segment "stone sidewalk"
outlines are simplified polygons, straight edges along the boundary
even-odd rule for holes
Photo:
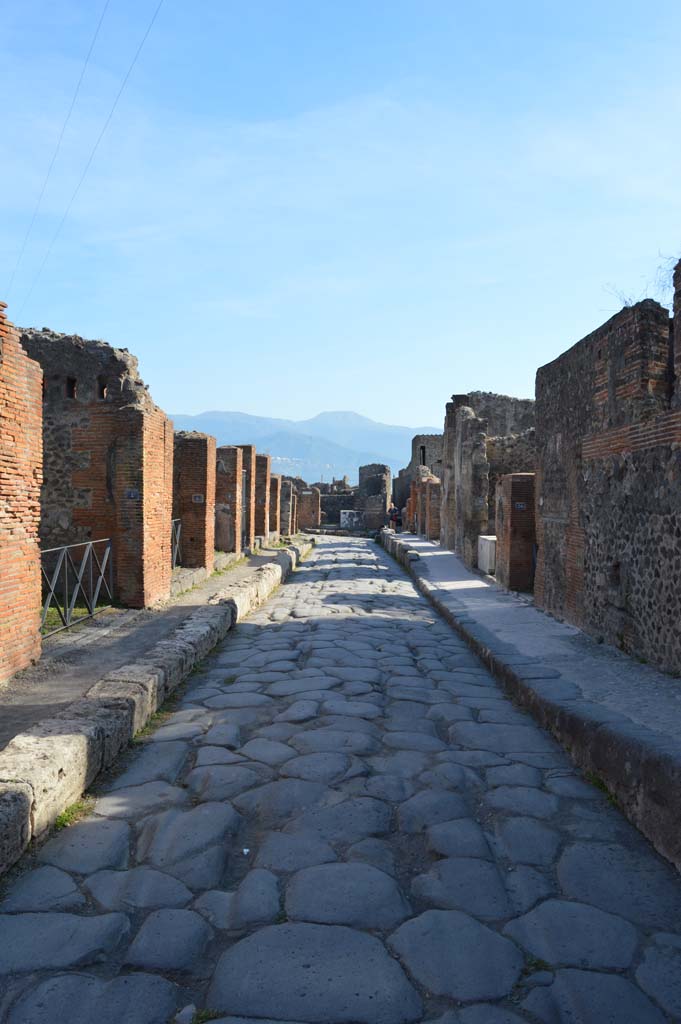
[[[455,554],[424,538],[390,531],[380,535],[385,548],[408,570],[418,586],[484,661],[514,700],[530,710],[540,724],[554,735],[583,769],[599,776],[625,812],[662,854],[681,868],[681,680],[662,673],[588,637],[577,628],[557,621],[534,607],[529,597],[512,594],[498,587],[491,578],[470,572]]]
[[[381,548],[367,540],[322,539],[311,559],[207,659],[184,693],[180,707],[101,788],[91,816],[51,838],[13,874],[0,908],[0,1020],[5,1024],[181,1024],[214,1018],[228,1024],[655,1024],[681,1019],[681,879],[597,789],[585,783],[558,744],[503,695],[494,679]]]

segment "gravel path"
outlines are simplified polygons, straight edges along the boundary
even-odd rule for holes
[[[137,746],[121,773],[100,792],[92,816],[50,838],[9,886],[0,907],[0,1020],[14,1024],[163,1024],[192,1021],[195,1009],[213,1012],[223,1023],[394,1024],[429,1021],[445,1024],[635,1024],[681,1020],[681,880],[597,790],[582,780],[554,742],[501,694],[493,679],[381,549],[370,541],[327,538],[266,606],[235,630],[203,665],[165,726]]]

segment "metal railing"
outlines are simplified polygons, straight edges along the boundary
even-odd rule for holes
[[[113,585],[111,547],[111,540],[106,538],[93,541],[41,550],[41,565],[43,600],[41,630],[43,636],[48,636],[67,628],[84,619],[92,617],[113,603]]]
[[[173,519],[171,522],[171,540],[172,562],[172,570],[182,563],[181,543],[181,538],[182,524],[181,519]]]

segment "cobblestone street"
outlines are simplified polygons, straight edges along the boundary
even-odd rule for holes
[[[0,1018],[9,1024],[159,1024],[214,1017],[226,1024],[405,1024],[426,1021],[442,1024],[653,1024],[681,1020],[681,879],[596,787],[583,780],[555,742],[506,699],[491,676],[382,549],[369,540],[326,537],[268,603],[230,634],[189,681],[176,708],[159,729],[139,741],[116,776],[101,786],[91,815],[54,835],[10,879],[0,909]]]

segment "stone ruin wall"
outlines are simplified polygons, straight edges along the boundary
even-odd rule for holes
[[[503,475],[518,473],[534,473],[537,459],[536,432],[533,427],[520,433],[488,437],[486,444],[486,455],[489,467],[488,510],[488,527],[495,532],[496,508],[495,504],[497,484]]]
[[[152,400],[137,371],[137,360],[125,350],[115,349],[105,343],[43,329],[22,330],[20,340],[27,354],[41,364],[44,373],[43,422],[44,478],[41,493],[40,539],[45,548],[110,537],[113,544],[114,593],[124,605],[144,607],[166,597],[170,587],[173,442],[172,424]]]
[[[321,495],[321,508],[323,515],[324,524],[340,524],[340,512],[343,510],[354,510],[356,493],[353,489],[343,493],[330,493]]]
[[[681,387],[679,339],[675,343],[668,312],[650,299],[624,310],[537,373],[537,418],[538,460],[536,486],[538,556],[535,599],[538,606],[669,672],[681,673]],[[681,310],[681,271],[676,267],[675,312]]]
[[[356,492],[355,509],[363,513],[365,529],[371,531],[380,529],[385,525],[392,492],[390,467],[384,464],[368,464],[359,468],[359,484]]]
[[[401,509],[406,505],[412,480],[415,480],[417,467],[426,465],[436,477],[440,478],[442,473],[443,441],[443,434],[418,434],[413,437],[411,443],[411,458],[407,466],[399,472],[393,483],[393,499],[397,507]]]
[[[42,435],[41,412],[42,373],[40,366],[26,355],[19,342],[18,332],[5,316],[6,303],[0,303],[0,622],[3,628],[0,643],[0,683],[39,657],[41,648],[40,632],[41,584],[39,539],[40,495],[42,472]]]
[[[318,488],[314,487],[302,488],[298,493],[297,511],[298,529],[319,529],[321,525],[321,496]]]

